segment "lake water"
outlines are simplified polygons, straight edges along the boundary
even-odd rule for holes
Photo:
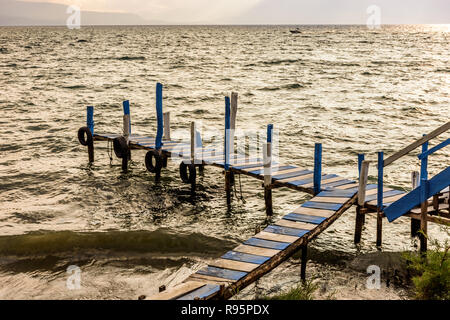
[[[2,114],[0,136],[0,298],[86,298],[135,298],[140,295],[154,293],[161,284],[172,285],[253,235],[256,227],[267,225],[261,183],[253,179],[241,176],[243,201],[235,199],[231,210],[227,210],[221,170],[209,166],[200,178],[196,197],[191,200],[188,187],[180,182],[177,163],[170,162],[159,186],[144,168],[145,151],[134,151],[129,174],[121,173],[119,160],[114,159],[111,167],[106,143],[96,143],[96,161],[91,167],[87,162],[87,151],[77,142],[77,129],[85,124],[86,105],[95,105],[95,132],[122,132],[122,100],[130,100],[134,133],[156,134],[155,82],[164,83],[164,111],[170,111],[173,132],[188,130],[191,121],[201,121],[209,130],[223,130],[224,96],[233,91],[239,92],[238,128],[264,132],[266,124],[272,123],[280,132],[280,157],[284,162],[312,168],[315,142],[323,143],[324,171],[355,179],[357,175],[357,153],[366,153],[366,159],[376,160],[376,151],[383,150],[387,156],[449,120],[450,102],[449,28],[445,26],[391,26],[372,31],[363,26],[303,26],[301,34],[291,35],[288,26],[200,26],[195,27],[85,27],[79,30],[60,28],[0,28],[0,107]],[[353,245],[355,208],[351,208],[311,245],[320,266],[375,251],[375,219],[369,216],[360,247]],[[415,248],[409,236],[409,219],[400,219],[394,223],[384,223],[383,251],[397,252]],[[411,172],[419,168],[418,150],[386,169],[385,184],[409,189]],[[274,193],[274,219],[287,213],[309,198],[306,194],[278,188]],[[430,157],[430,176],[450,165],[450,152],[448,147]],[[69,265],[80,266],[82,274],[81,290],[68,290],[66,269]],[[438,226],[430,225],[430,236],[442,240],[446,235]],[[370,179],[375,182],[377,172],[372,164]],[[269,290],[280,284],[274,280],[265,285]],[[299,280],[290,274],[284,280],[294,283]],[[283,274],[284,263],[273,272]],[[448,132],[432,143],[449,138]]]

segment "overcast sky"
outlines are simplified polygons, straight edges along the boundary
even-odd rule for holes
[[[382,23],[390,24],[395,23],[443,23],[450,24],[450,0],[25,0],[32,2],[49,2],[65,4],[74,4],[80,6],[82,10],[135,13],[148,20],[163,21],[170,23],[198,23],[219,24],[224,23],[287,24],[364,24],[367,19],[366,9],[370,5],[375,4],[381,8]]]

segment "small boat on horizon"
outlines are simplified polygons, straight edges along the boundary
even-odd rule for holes
[[[301,32],[299,28],[295,28],[297,29],[292,29],[290,30],[291,34],[300,34]]]

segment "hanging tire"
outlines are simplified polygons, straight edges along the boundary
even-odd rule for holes
[[[123,137],[118,137],[113,140],[113,145],[114,151],[117,157],[121,159],[125,157],[128,158],[129,152],[128,144],[125,138]]]
[[[187,164],[183,162],[180,165],[180,176],[183,182],[187,184],[194,184],[196,180],[196,168],[194,164]],[[189,175],[188,173],[189,170]]]
[[[154,150],[148,151],[145,157],[145,164],[148,171],[152,173],[156,173],[160,172],[162,167],[163,167],[163,159],[161,155],[158,151]],[[153,157],[155,160],[155,164],[153,164]]]
[[[87,127],[83,127],[79,129],[78,134],[78,139],[81,145],[86,146],[92,145],[93,143],[93,136],[89,128]]]

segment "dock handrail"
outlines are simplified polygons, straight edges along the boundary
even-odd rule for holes
[[[420,146],[426,143],[432,139],[436,137],[449,130],[450,128],[450,121],[445,124],[411,144],[389,157],[385,160],[383,166],[385,167],[391,164],[399,159],[404,156],[408,154],[415,149]]]

